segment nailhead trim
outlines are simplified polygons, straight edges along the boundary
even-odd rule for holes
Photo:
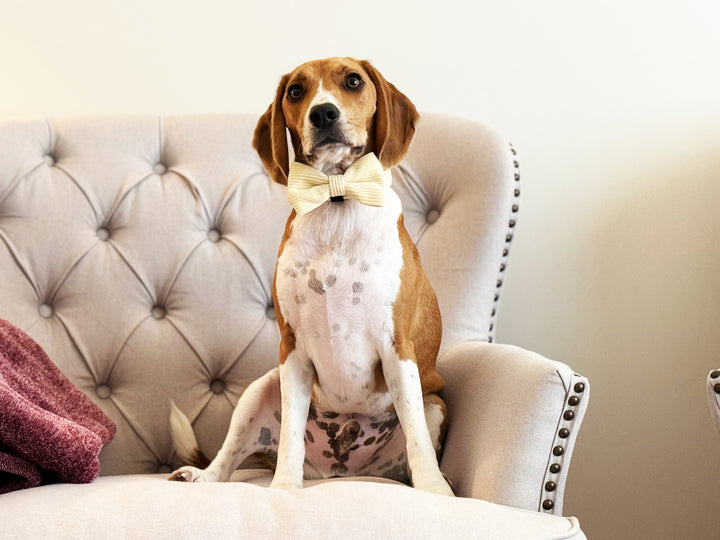
[[[568,440],[574,429],[577,416],[576,410],[581,403],[586,389],[586,382],[579,374],[574,375],[565,398],[566,406],[559,421],[555,437],[551,449],[551,453],[546,472],[543,479],[543,483],[540,510],[552,514],[557,506],[558,486],[562,485],[558,477],[564,467],[564,462],[567,448]]]
[[[499,279],[497,280],[489,329],[489,335],[488,340],[491,344],[494,340],[494,332],[497,315],[501,289],[503,284],[503,277],[507,267],[508,258],[510,250],[510,245],[513,239],[513,232],[517,223],[517,217],[519,210],[520,184],[520,179],[519,164],[516,158],[517,152],[511,143],[510,146],[510,151],[513,157],[514,175],[514,186],[513,191],[514,197],[511,208],[511,216],[508,223],[508,228],[502,253],[502,259],[499,270]]]

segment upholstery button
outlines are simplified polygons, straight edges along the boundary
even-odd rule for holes
[[[171,473],[173,469],[169,465],[165,464],[160,464],[158,467],[157,472],[159,473],[166,474]]]
[[[106,384],[102,384],[97,386],[96,390],[96,394],[99,398],[104,399],[108,399],[111,395],[112,392],[110,386]]]
[[[54,310],[51,304],[44,303],[39,306],[39,312],[40,316],[44,318],[49,318],[53,316]]]
[[[97,235],[98,239],[102,241],[106,241],[110,239],[110,234],[108,229],[104,227],[100,227],[97,231]]]
[[[167,171],[167,167],[162,163],[158,163],[154,165],[153,170],[155,174],[162,175],[166,173]]]
[[[225,382],[219,379],[216,379],[211,382],[210,386],[210,390],[215,394],[221,394],[225,389]]]
[[[213,228],[208,231],[207,235],[208,239],[212,242],[218,242],[221,238],[221,234],[219,230]]]
[[[560,472],[561,470],[561,465],[555,463],[550,466],[549,470],[552,474],[556,474]]]
[[[46,165],[51,167],[55,165],[55,161],[54,157],[50,154],[46,154],[48,155],[43,156],[43,161]]]
[[[428,224],[433,224],[438,220],[440,216],[440,212],[437,210],[433,209],[428,212],[426,216],[426,220]]]
[[[162,307],[157,305],[152,308],[151,313],[152,317],[157,320],[163,319],[166,315],[166,310]]]
[[[710,375],[712,379],[717,379],[719,376],[720,378],[720,370],[714,370]]]
[[[268,318],[274,320],[276,319],[276,315],[275,310],[273,305],[270,305],[266,310],[266,314]]]

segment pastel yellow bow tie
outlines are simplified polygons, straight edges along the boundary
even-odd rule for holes
[[[287,190],[287,198],[296,211],[297,215],[305,215],[334,197],[350,198],[369,206],[383,206],[387,189],[391,183],[392,179],[391,170],[383,170],[382,165],[374,154],[370,153],[357,160],[341,175],[326,175],[313,167],[297,162],[292,163],[289,170]]]

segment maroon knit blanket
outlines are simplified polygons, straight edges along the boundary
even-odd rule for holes
[[[26,334],[8,322],[0,319],[0,494],[52,482],[86,483],[94,480],[99,474],[99,451],[115,436],[115,425],[90,399],[71,383],[51,361],[41,347]]]

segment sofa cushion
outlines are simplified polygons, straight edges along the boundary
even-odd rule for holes
[[[266,488],[272,477],[264,471],[237,471],[230,483],[187,483],[168,482],[163,475],[108,476],[86,485],[56,484],[3,495],[0,516],[4,538],[25,537],[30,522],[34,537],[43,538],[185,538],[381,538],[584,539],[576,519],[559,517],[516,509],[478,500],[438,496],[386,481],[356,479],[308,482],[305,489],[290,492]]]

